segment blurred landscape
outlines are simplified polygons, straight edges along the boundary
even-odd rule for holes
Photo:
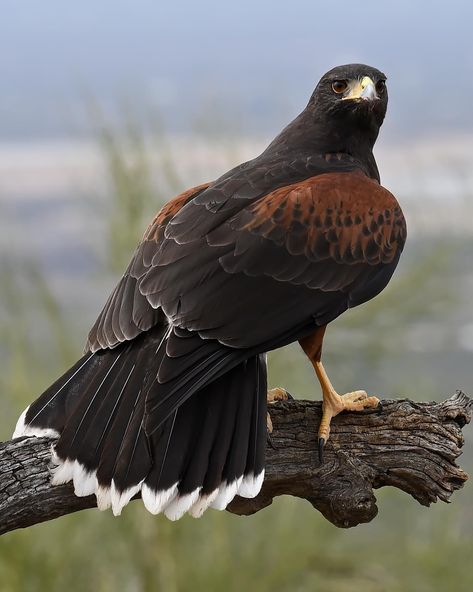
[[[20,411],[80,355],[88,331],[155,211],[180,190],[217,177],[235,164],[256,156],[276,133],[303,108],[317,78],[336,62],[364,61],[383,68],[389,76],[390,108],[375,151],[384,185],[398,197],[408,221],[408,243],[391,285],[375,300],[342,316],[330,326],[324,348],[327,367],[339,392],[362,388],[384,398],[405,396],[420,400],[442,400],[460,388],[473,393],[473,123],[470,104],[473,78],[464,74],[473,68],[468,29],[473,10],[468,2],[431,3],[428,27],[420,5],[400,1],[379,13],[379,3],[368,1],[362,14],[349,2],[344,13],[297,0],[279,14],[266,2],[223,8],[205,0],[198,7],[181,2],[159,8],[149,1],[85,3],[67,9],[55,0],[38,10],[29,1],[11,6],[0,28],[0,68],[3,78],[0,111],[0,440],[9,439]],[[138,501],[131,504],[118,520],[109,512],[87,511],[0,537],[0,592],[83,590],[139,592],[157,591],[417,592],[472,591],[473,522],[472,482],[453,496],[453,504],[424,508],[397,490],[379,490],[379,516],[371,523],[347,531],[334,528],[305,501],[283,497],[253,517],[243,518],[211,510],[198,522],[187,516],[177,523],[149,515]],[[319,387],[299,347],[292,346],[270,354],[270,385],[283,386],[299,398],[321,398]],[[462,467],[473,474],[473,427],[468,425]],[[336,28],[317,26],[318,18],[336,24]]]

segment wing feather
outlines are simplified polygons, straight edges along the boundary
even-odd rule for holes
[[[148,330],[163,319],[163,314],[139,291],[139,281],[150,269],[157,251],[164,237],[164,231],[166,226],[175,214],[191,199],[207,188],[209,184],[205,183],[182,193],[162,207],[147,229],[125,273],[111,294],[90,332],[85,351],[95,351],[99,349],[112,348],[124,341],[133,339],[143,332]]]
[[[238,347],[253,347],[259,342],[269,340],[312,317],[327,322],[354,304],[367,300],[381,291],[392,275],[405,241],[406,227],[400,207],[392,194],[361,172],[351,160],[350,168],[341,158],[342,172],[311,172],[308,159],[302,164],[298,161],[280,166],[248,169],[247,164],[238,167],[214,183],[202,185],[182,194],[161,209],[147,230],[126,273],[111,296],[90,334],[88,348],[112,347],[147,330],[166,316],[173,324]],[[296,182],[282,184],[283,177]]]

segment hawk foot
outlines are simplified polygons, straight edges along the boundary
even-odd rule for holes
[[[276,387],[267,391],[267,402],[271,404],[278,401],[290,400],[294,398],[284,388],[280,387]],[[269,412],[267,412],[267,429],[269,434],[272,434],[273,428],[272,421]]]
[[[277,401],[281,401],[293,399],[293,397],[284,388],[280,387],[275,388],[271,389],[267,392],[267,403],[273,403]]]
[[[323,453],[323,449],[329,437],[331,420],[342,411],[361,411],[365,409],[378,407],[380,400],[374,396],[370,396],[363,390],[354,391],[343,395],[339,395],[335,392],[330,390],[324,393],[322,406],[323,412],[318,434],[319,459],[322,463]]]

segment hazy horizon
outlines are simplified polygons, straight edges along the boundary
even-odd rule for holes
[[[361,61],[381,68],[389,77],[390,108],[383,133],[386,141],[473,131],[470,103],[473,87],[473,53],[470,42],[473,5],[465,0],[453,0],[446,11],[444,2],[414,3],[403,0],[380,7],[378,2],[323,4],[300,0],[279,7],[266,0],[254,3],[247,0],[232,5],[203,0],[197,4],[179,1],[160,6],[150,0],[66,3],[54,0],[39,4],[30,0],[7,4],[0,28],[0,70],[3,76],[0,97],[0,136],[4,141],[89,136],[91,128],[88,107],[94,101],[112,121],[127,111],[142,122],[157,114],[172,133],[183,132],[200,123],[217,126],[222,119],[244,135],[275,133],[303,108],[320,75],[336,64]]]

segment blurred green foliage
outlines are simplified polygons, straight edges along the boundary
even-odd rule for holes
[[[129,505],[121,518],[114,518],[110,512],[86,511],[0,538],[0,592],[110,591],[141,592],[231,591],[416,592],[472,591],[473,573],[469,561],[473,551],[471,498],[471,485],[454,497],[454,505],[424,509],[399,491],[380,491],[380,514],[374,522],[345,532],[332,526],[307,503],[291,498],[277,499],[272,506],[254,516],[243,518],[211,510],[198,522],[187,516],[177,523],[149,515],[138,501]],[[0,323],[1,350],[0,387],[2,402],[0,433],[7,439],[21,410],[38,394],[38,385],[47,385],[80,355],[82,345],[71,321],[73,314],[50,290],[47,279],[32,261],[17,261],[12,254],[0,267],[0,297],[4,311]],[[405,261],[388,290],[371,303],[347,314],[329,329],[325,357],[339,391],[372,384],[375,369],[389,363],[403,347],[407,327],[420,320],[429,321],[440,312],[447,314],[454,295],[441,275],[455,254],[447,244],[433,243]],[[177,193],[183,186],[164,144],[160,144],[159,171],[150,163],[148,145],[138,130],[130,124],[120,138],[103,126],[99,138],[109,173],[110,195],[103,205],[106,227],[102,275],[116,275],[124,269],[152,211],[159,206],[171,185]],[[273,353],[270,358],[270,383],[287,386],[296,396],[319,397],[319,388],[304,357],[295,346]],[[386,377],[377,375],[375,383],[389,395],[405,390],[411,396],[433,398],[398,370]],[[413,290],[413,286],[424,286],[424,290]]]

